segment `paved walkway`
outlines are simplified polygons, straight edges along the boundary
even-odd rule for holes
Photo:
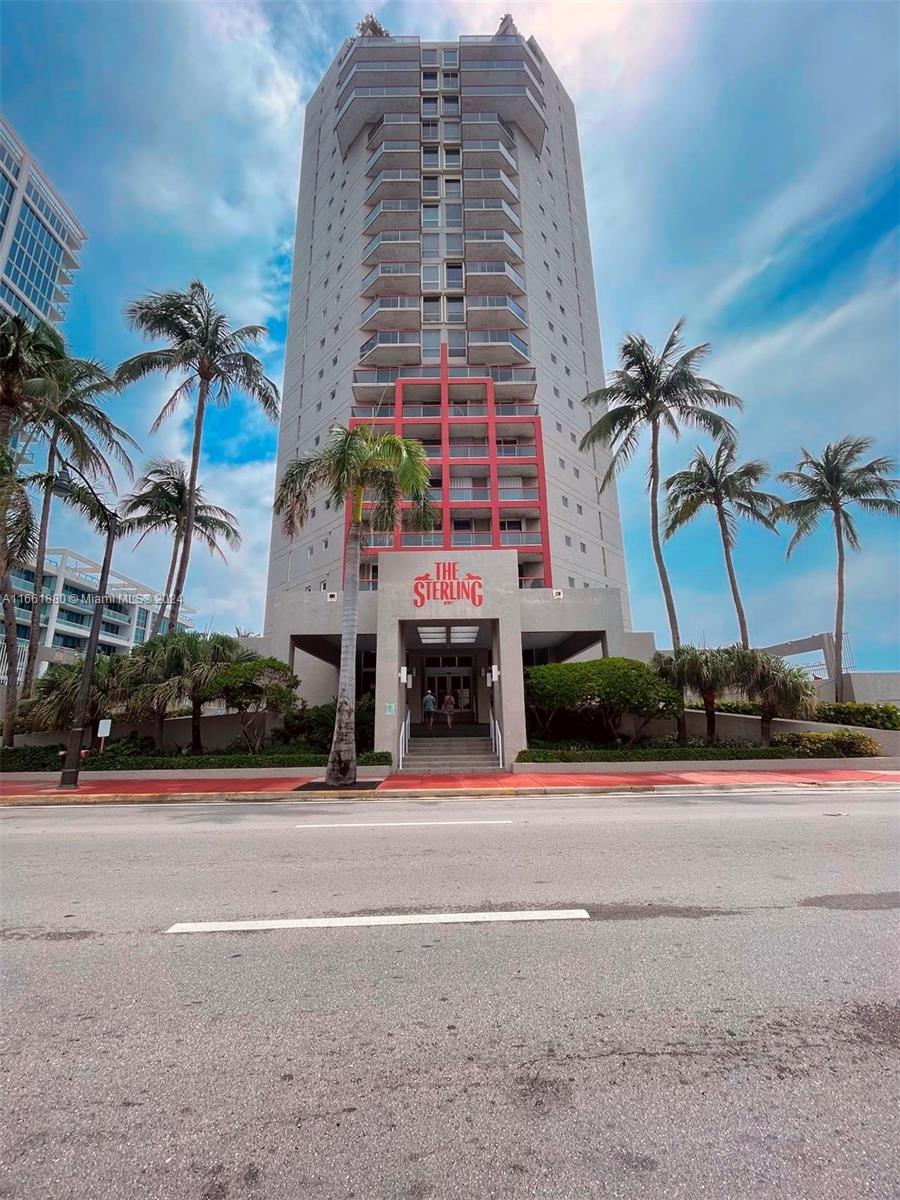
[[[658,764],[648,764],[647,771],[592,774],[558,772],[513,773],[501,772],[457,774],[391,775],[377,783],[375,795],[418,793],[498,794],[571,792],[600,794],[612,790],[678,787],[707,788],[786,785],[812,785],[876,783],[900,787],[900,771],[849,768],[845,767],[755,771],[751,769],[714,771],[660,770]],[[0,777],[0,793],[4,801],[21,804],[30,800],[60,802],[67,798],[74,802],[115,798],[126,800],[207,796],[284,796],[302,785],[324,778],[308,772],[293,776],[284,774],[240,776],[180,773],[178,778],[124,778],[111,773],[102,779],[85,779],[77,791],[58,789],[56,777],[50,782]],[[373,793],[353,792],[358,799]]]

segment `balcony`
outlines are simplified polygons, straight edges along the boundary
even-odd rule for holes
[[[420,108],[420,92],[417,86],[396,86],[356,87],[347,95],[337,113],[335,127],[341,152],[345,155],[349,147],[366,125],[380,119],[387,108],[397,112],[418,113]]]
[[[386,169],[408,169],[417,168],[420,164],[420,148],[421,144],[419,140],[392,140],[384,140],[379,147],[370,155],[366,165],[366,175],[373,177]]]
[[[457,547],[490,546],[492,543],[492,535],[490,531],[469,531],[453,530],[451,533],[451,546]]]
[[[380,172],[366,190],[364,200],[368,204],[378,201],[402,198],[418,199],[421,192],[421,172],[414,169],[395,169]]]
[[[499,367],[495,366],[490,368],[490,375],[494,385],[495,401],[499,403],[522,400],[533,400],[536,393],[536,369],[532,367]],[[536,408],[534,413],[530,412],[526,415],[536,415]]]
[[[482,442],[462,441],[451,441],[449,445],[449,458],[454,459],[483,459],[489,457],[489,448],[486,440]]]
[[[440,403],[421,404],[409,403],[404,402],[403,407],[403,420],[412,419],[441,420],[441,407]]]
[[[540,576],[519,576],[519,589],[543,588],[545,584],[544,578]]]
[[[367,140],[367,149],[373,150],[379,147],[387,140],[421,140],[420,117],[419,113],[386,113],[371,131]]]
[[[460,67],[467,67],[502,55],[504,59],[520,59],[526,63],[538,80],[542,82],[540,62],[526,39],[520,34],[474,35],[460,35]]]
[[[351,407],[351,419],[366,421],[393,419],[395,414],[395,405],[391,402],[381,403],[376,401],[369,403],[354,403]]]
[[[526,458],[531,459],[536,457],[537,449],[535,443],[511,443],[513,442],[502,443],[498,442],[497,447],[497,458]]]
[[[465,164],[473,168],[494,168],[507,171],[512,174],[518,174],[517,160],[507,147],[502,140],[494,139],[463,139],[462,146]]]
[[[421,211],[419,199],[386,199],[377,204],[369,213],[363,223],[363,234],[370,234],[390,230],[419,230],[421,223]]]
[[[377,548],[392,547],[394,542],[394,536],[393,532],[381,532],[363,531],[363,537],[367,548]]]
[[[525,280],[514,268],[504,261],[475,259],[466,263],[466,273],[465,282],[468,295],[523,295],[526,290]]]
[[[378,590],[378,580],[371,578],[360,578],[359,583],[359,590],[362,592],[373,592]]]
[[[342,65],[339,81],[342,85],[352,69],[358,62],[391,60],[413,63],[418,71],[420,62],[420,39],[416,36],[388,36],[356,37]]]
[[[501,531],[500,538],[502,546],[518,547],[521,546],[538,546],[542,544],[542,534],[538,531]]]
[[[509,84],[505,85],[478,85],[468,87],[461,97],[461,109],[474,111],[489,107],[493,109],[509,123],[519,127],[539,156],[547,128],[542,97],[525,84]]]
[[[414,297],[376,298],[364,311],[362,315],[361,328],[368,330],[418,330],[421,324],[421,308],[419,299]]]
[[[450,487],[450,499],[451,503],[463,502],[479,502],[483,503],[490,502],[491,498],[491,492],[489,487]]]
[[[427,532],[408,532],[404,531],[401,535],[401,546],[406,548],[437,547],[443,547],[443,530],[436,530]]]
[[[469,128],[463,130],[464,136],[480,138],[498,139],[505,142],[509,151],[514,152],[515,146],[515,134],[513,129],[497,112],[478,112],[470,111],[461,114],[462,125]]]
[[[488,409],[486,404],[474,403],[466,402],[462,403],[450,402],[448,405],[448,416],[455,419],[462,418],[486,417]]]
[[[497,402],[495,408],[497,419],[522,417],[527,418],[532,418],[538,416],[538,409],[537,404]]]
[[[422,445],[426,457],[430,459],[439,459],[442,455],[442,449],[440,443],[430,442],[432,443],[423,442]]]
[[[496,330],[487,330],[471,331],[468,337],[468,357],[470,362],[478,364],[482,363],[495,364],[515,364],[527,362],[529,355],[527,344],[510,329]]]
[[[379,296],[419,296],[421,289],[421,267],[419,261],[413,262],[390,262],[377,265],[363,280],[361,294],[366,297]]]
[[[339,109],[345,104],[348,94],[346,90],[351,85],[357,88],[376,86],[386,86],[395,87],[401,85],[418,86],[420,79],[420,64],[414,60],[398,60],[394,61],[356,61],[340,80],[337,103]],[[514,80],[510,75],[510,81],[518,83],[528,81],[519,78],[517,74]],[[494,82],[494,78],[486,79],[479,78],[476,82]]]
[[[466,223],[476,225],[483,230],[503,230],[512,234],[521,234],[521,222],[519,216],[502,198],[473,198],[465,200],[464,207]]]
[[[420,260],[420,232],[416,230],[390,230],[375,235],[364,248],[362,261],[366,264],[389,262],[415,262]]]
[[[465,257],[479,260],[487,259],[521,263],[524,257],[522,247],[505,231],[497,229],[467,229],[464,236]]]
[[[520,329],[527,325],[527,314],[520,304],[510,296],[496,295],[478,295],[469,297],[467,303],[467,325],[470,330],[499,329]]]
[[[409,332],[391,331],[375,333],[360,349],[360,363],[364,365],[392,365],[418,363],[421,357],[420,332],[417,330]]]
[[[513,502],[530,506],[537,505],[540,499],[540,491],[538,487],[504,487],[502,485],[498,487],[498,500],[505,502]]]
[[[463,189],[466,200],[473,198],[496,198],[517,203],[519,199],[519,190],[507,174],[499,168],[464,169],[463,176]]]

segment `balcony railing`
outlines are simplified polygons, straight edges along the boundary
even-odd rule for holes
[[[497,444],[497,456],[501,458],[531,458],[536,456],[536,444],[517,443]]]
[[[421,118],[419,113],[387,113],[379,120],[370,133],[367,144],[369,148],[374,148],[377,144],[377,136],[387,126],[409,124],[420,124]]]
[[[377,175],[367,189],[364,197],[366,201],[384,184],[404,182],[418,184],[421,178],[421,174],[418,170],[399,168],[384,170]]]
[[[369,420],[394,418],[395,408],[393,403],[380,404],[376,403],[367,404],[363,403],[356,403],[351,406],[351,417],[355,419]]]
[[[538,500],[540,495],[538,487],[506,487],[500,486],[498,489],[498,499],[502,501],[515,501]]]
[[[470,347],[488,344],[509,345],[527,358],[529,352],[527,344],[514,332],[507,330],[482,330],[469,332],[468,343]]]
[[[495,112],[464,112],[461,117],[462,124],[485,125],[497,125],[509,140],[509,148],[513,150],[515,143],[515,134],[508,122],[499,114]]]
[[[466,272],[467,278],[475,274],[504,275],[514,283],[524,292],[526,288],[524,278],[513,268],[508,264],[502,261],[485,261],[479,260],[466,263]]]
[[[507,417],[534,417],[538,415],[537,405],[533,404],[518,404],[499,401],[495,403],[495,409],[498,420]]]
[[[486,404],[471,403],[453,403],[451,402],[448,407],[448,415],[453,418],[482,417],[486,416],[488,410]]]
[[[411,249],[413,245],[418,245],[420,241],[420,230],[415,229],[411,230],[394,230],[384,231],[375,235],[365,246],[363,250],[363,256],[364,260],[381,248],[396,246],[407,243]]]
[[[362,287],[363,291],[381,277],[392,276],[411,276],[421,278],[421,267],[419,262],[398,262],[396,263],[384,263],[375,266],[363,280]]]
[[[474,185],[489,183],[499,183],[518,201],[519,193],[518,189],[511,179],[499,168],[476,168],[464,170],[463,175],[464,185]]]
[[[380,312],[384,312],[400,310],[418,310],[421,302],[415,297],[388,297],[375,299],[362,313],[362,322],[364,323]]]
[[[451,502],[468,502],[473,501],[488,502],[491,498],[491,492],[489,487],[459,488],[451,487],[450,492],[450,498]]]
[[[359,591],[378,591],[378,579],[361,579],[359,581]]]
[[[338,123],[356,100],[368,98],[382,98],[389,99],[393,98],[419,96],[419,88],[415,86],[384,87],[360,87],[353,90],[338,110],[336,118]]]
[[[420,332],[416,331],[383,331],[375,334],[362,345],[360,352],[360,358],[381,346],[418,345],[420,341]]]
[[[519,577],[519,589],[543,588],[545,585],[544,577],[530,576],[528,577]]]
[[[462,148],[465,154],[484,152],[497,153],[508,163],[511,169],[517,173],[518,169],[516,159],[505,143],[497,139],[463,139]]]
[[[449,444],[449,458],[483,458],[488,457],[489,450],[487,441],[480,443],[471,443],[455,442],[451,441]]]
[[[401,536],[401,545],[407,547],[439,547],[443,546],[443,532],[439,530],[428,532],[403,532]]]
[[[501,531],[500,537],[501,545],[508,546],[530,546],[542,544],[542,534],[538,531]]]
[[[451,545],[460,547],[467,546],[490,546],[492,543],[492,535],[490,531],[466,531],[454,530],[451,534]]]
[[[420,202],[416,199],[386,199],[377,204],[366,217],[363,224],[363,233],[380,218],[388,214],[405,212],[418,213],[420,209]]]
[[[430,419],[440,419],[441,415],[441,408],[440,404],[416,404],[404,403],[403,408],[403,414],[404,418],[408,417]]]
[[[392,151],[411,152],[418,156],[420,151],[420,142],[411,140],[385,140],[372,153],[366,163],[367,173],[370,168],[375,165],[380,157]]]
[[[471,296],[466,304],[469,309],[508,309],[515,315],[524,322],[527,321],[527,315],[523,307],[516,302],[511,296],[491,295],[482,296]]]
[[[468,242],[477,242],[502,243],[520,259],[524,258],[522,247],[509,235],[501,229],[466,229],[464,239]]]
[[[366,545],[373,548],[380,547],[389,547],[393,546],[394,535],[393,532],[384,532],[380,531],[374,532],[370,531],[363,533]]]

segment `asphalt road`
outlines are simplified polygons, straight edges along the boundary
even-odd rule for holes
[[[900,1045],[897,998],[898,807],[886,792],[794,792],[766,796],[370,802],[3,810],[2,821],[4,1007],[2,1196],[46,1200],[427,1200],[502,1197],[580,1200],[597,1197],[815,1200],[900,1197],[897,1088]],[[173,923],[363,915],[586,908],[588,919],[171,934]]]

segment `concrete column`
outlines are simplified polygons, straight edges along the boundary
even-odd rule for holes
[[[508,768],[515,760],[519,752],[527,746],[525,715],[524,680],[521,627],[518,608],[510,604],[509,612],[504,615],[503,619],[494,623],[493,642],[493,658],[499,669],[500,677],[493,689],[494,712],[500,722],[503,743],[503,766]]]
[[[399,668],[405,660],[405,650],[402,624],[391,610],[392,606],[379,604],[377,631],[377,639],[374,747],[376,751],[386,751],[392,754],[395,766],[398,747],[398,739],[400,724],[405,716],[406,702],[406,689],[399,682]],[[388,711],[392,705],[394,712]]]

